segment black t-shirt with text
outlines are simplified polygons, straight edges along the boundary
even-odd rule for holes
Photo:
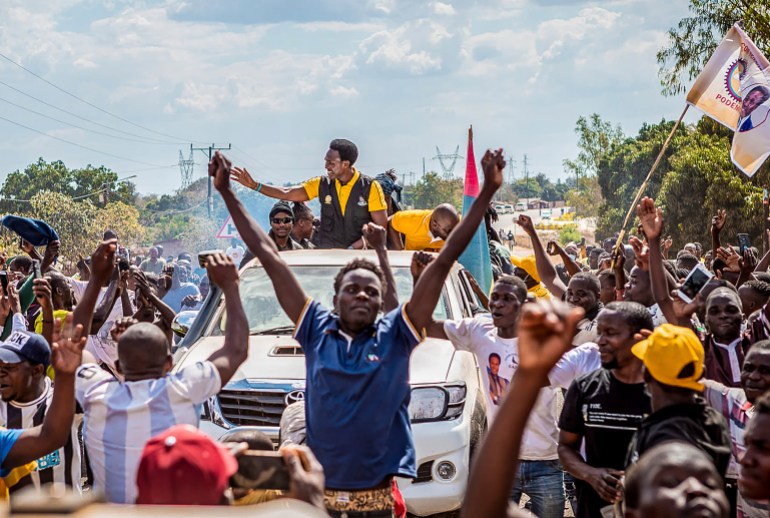
[[[559,423],[561,430],[579,435],[584,438],[586,463],[592,466],[623,470],[630,443],[641,422],[651,411],[651,401],[643,383],[629,384],[618,381],[608,369],[601,368],[575,379],[567,392]],[[578,517],[601,516],[600,509],[611,504],[601,499],[589,484],[578,481]]]

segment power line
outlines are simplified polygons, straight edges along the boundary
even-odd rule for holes
[[[166,144],[163,142],[155,141],[155,142],[130,138],[114,135],[80,126],[70,123],[31,109],[0,97],[0,101],[4,102],[21,109],[35,114],[42,117],[70,126],[74,128],[120,140],[129,141],[147,144]]]
[[[119,133],[147,140],[147,141],[152,142],[178,145],[181,144],[185,144],[185,142],[175,142],[162,140],[144,136],[129,132],[124,131],[92,120],[71,112],[38,98],[0,80],[0,84],[40,103],[72,116],[84,121],[110,130]]]
[[[0,57],[4,59],[58,90],[83,103],[91,107],[112,117],[139,128],[152,133],[170,138],[191,142],[193,139],[184,138],[171,135],[156,131],[144,126],[140,125],[104,109],[68,91],[58,86],[34,72],[28,69],[22,65],[16,62],[4,54],[0,53]]]
[[[17,122],[0,116],[0,120],[2,120],[23,128],[53,139],[90,151],[115,158],[122,160],[149,166],[164,167],[157,164],[136,160],[107,152],[92,148],[52,135]]]

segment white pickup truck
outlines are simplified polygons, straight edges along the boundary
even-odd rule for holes
[[[487,426],[485,401],[477,362],[471,353],[456,350],[448,341],[427,339],[413,351],[410,363],[411,402],[409,408],[417,459],[417,476],[414,480],[398,479],[409,513],[420,516],[456,511],[461,505],[469,472],[470,459]],[[240,272],[240,292],[251,330],[249,356],[229,383],[202,408],[200,428],[216,438],[231,428],[245,426],[256,427],[271,436],[277,443],[279,422],[286,405],[304,398],[306,371],[302,349],[292,337],[294,326],[279,306],[272,283],[258,262],[254,259]],[[333,278],[341,267],[355,257],[367,257],[376,262],[376,255],[371,251],[325,250],[282,251],[282,256],[292,268],[307,294],[328,307],[332,307]],[[226,314],[221,293],[213,288],[175,354],[177,368],[205,359],[222,344]],[[434,315],[440,319],[469,317],[478,304],[468,280],[468,272],[455,265],[447,279]],[[412,252],[389,252],[400,301],[407,301],[413,289],[409,268]]]

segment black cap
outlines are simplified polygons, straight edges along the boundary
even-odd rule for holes
[[[38,334],[25,331],[16,331],[11,334],[7,340],[0,345],[0,361],[12,364],[28,361],[34,364],[41,364],[47,367],[50,363],[51,359],[51,350],[47,342],[44,337]]]
[[[275,214],[283,212],[288,214],[289,216],[293,218],[293,210],[290,204],[284,201],[280,201],[275,203],[271,209],[269,214],[269,218],[272,219],[275,215]]]

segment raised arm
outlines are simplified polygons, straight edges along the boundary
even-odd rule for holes
[[[669,292],[668,282],[663,264],[664,259],[661,248],[661,237],[664,225],[664,221],[662,209],[655,207],[654,202],[651,198],[645,196],[637,207],[637,214],[649,244],[649,267],[652,293],[664,316],[668,322],[678,322]]]
[[[266,196],[277,199],[301,202],[309,200],[307,193],[302,185],[286,187],[281,187],[271,186],[254,180],[246,168],[232,167],[230,173],[231,178],[246,187],[256,191]]]
[[[528,215],[520,214],[516,222],[530,238],[536,263],[537,272],[540,279],[547,289],[557,298],[561,299],[566,292],[566,287],[559,277],[553,265],[547,255],[540,240],[531,218]]]
[[[11,448],[2,465],[3,469],[11,469],[42,457],[62,447],[69,437],[75,410],[75,373],[81,362],[81,352],[87,340],[81,326],[73,327],[73,315],[69,314],[65,320],[65,328],[62,334],[64,338],[53,344],[51,361],[55,372],[56,382],[51,405],[41,425],[33,428],[24,430]]]
[[[549,305],[534,303],[523,306],[518,332],[519,365],[495,421],[482,445],[473,465],[461,513],[464,518],[509,516],[510,491],[517,471],[521,440],[531,411],[550,370],[570,347],[577,323],[583,315],[582,309],[567,310],[564,304]]]
[[[363,227],[363,236],[366,240],[369,246],[376,251],[380,268],[383,272],[385,279],[385,290],[383,304],[383,309],[386,313],[398,307],[398,297],[396,283],[389,262],[387,250],[387,240],[385,228],[370,222]]]
[[[563,263],[565,267],[568,274],[572,276],[582,271],[581,266],[567,254],[563,247],[560,246],[557,242],[553,241],[557,252]],[[561,281],[561,279],[557,277],[558,280]]]
[[[45,273],[50,268],[51,268],[57,257],[58,257],[61,244],[59,240],[52,240],[47,243],[43,257],[41,263],[41,272]]]
[[[430,263],[435,260],[436,255],[431,253],[420,251],[413,253],[410,269],[413,280],[413,287],[416,286],[420,277]],[[429,319],[424,327],[425,332],[428,337],[447,340],[448,338],[444,329],[444,321],[435,319],[432,312]]]
[[[442,290],[446,277],[455,261],[463,252],[481,223],[492,197],[502,183],[502,172],[505,166],[502,148],[494,152],[487,150],[481,162],[484,173],[484,184],[479,195],[472,205],[468,213],[452,232],[437,257],[426,269],[425,273],[419,277],[412,296],[406,307],[407,315],[417,329],[421,329],[429,322]]]
[[[718,250],[721,246],[720,239],[720,234],[726,222],[726,211],[722,209],[717,211],[711,222],[712,250],[712,257],[716,259]]]
[[[45,277],[40,279],[35,279],[33,289],[37,300],[41,308],[42,316],[42,336],[45,338],[49,345],[53,343],[53,334],[54,318],[52,302],[52,291],[49,280]]]
[[[113,273],[115,269],[115,255],[117,247],[117,240],[113,239],[101,243],[94,253],[91,258],[91,272],[90,279],[82,296],[74,310],[74,326],[81,325],[84,336],[88,336],[90,333],[94,311],[103,284]]]
[[[218,370],[222,386],[228,383],[238,368],[246,359],[248,355],[249,337],[249,327],[239,294],[239,276],[237,267],[227,255],[219,253],[208,256],[206,267],[210,281],[220,288],[224,295],[227,318],[225,329],[225,337],[223,345],[208,358]]]
[[[676,285],[663,266],[664,260],[661,247],[661,238],[664,225],[664,219],[662,209],[655,207],[654,202],[650,197],[644,197],[637,208],[637,214],[648,240],[649,248],[648,262],[653,296],[667,321],[683,327],[691,327],[690,318],[695,309],[696,305],[692,303],[688,304],[678,298],[674,300],[670,295],[670,287]]]
[[[230,184],[230,162],[224,156],[217,152],[209,164],[209,175],[214,178],[214,186],[219,192],[226,206],[241,237],[249,249],[259,260],[274,285],[281,288],[276,290],[276,295],[282,308],[292,322],[297,323],[308,298],[289,266],[282,260],[273,241],[261,228],[246,211],[242,204],[233,191]]]
[[[120,277],[121,273],[116,264],[113,268],[112,277],[104,296],[93,314],[91,326],[90,330],[91,334],[97,334],[108,318],[113,309],[115,304],[120,297],[121,289],[120,285],[121,281]]]

